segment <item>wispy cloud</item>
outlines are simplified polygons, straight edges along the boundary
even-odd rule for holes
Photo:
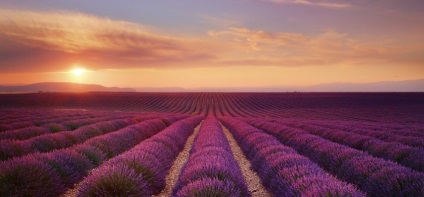
[[[233,53],[227,60],[228,63],[238,64],[259,65],[288,66],[325,65],[350,62],[353,61],[366,61],[379,59],[387,53],[387,49],[359,42],[348,37],[348,35],[339,33],[334,31],[329,31],[316,36],[309,36],[297,33],[274,33],[258,30],[253,30],[245,28],[228,28],[227,30],[217,31],[210,31],[209,35],[213,37],[218,38],[231,44],[233,51],[238,51],[238,55]],[[240,57],[236,59],[230,57]]]
[[[0,9],[0,72],[13,72],[58,71],[69,69],[73,63],[79,63],[87,65],[88,69],[102,69],[192,67],[237,66],[269,66],[290,67],[313,66],[346,65],[398,64],[413,65],[422,65],[424,61],[421,55],[424,50],[424,45],[420,43],[413,45],[398,43],[391,43],[363,41],[353,38],[348,34],[330,30],[317,35],[308,35],[300,33],[286,32],[274,32],[252,29],[241,26],[237,27],[227,27],[215,26],[216,30],[211,30],[205,35],[200,37],[171,35],[140,24],[103,18],[74,12],[42,12]],[[231,23],[216,21],[220,24],[231,26]]]
[[[49,59],[63,59],[62,65],[56,65],[56,67],[69,67],[68,61],[79,61],[92,63],[93,67],[98,66],[104,68],[109,66],[138,67],[177,63],[188,61],[204,60],[211,58],[211,54],[208,50],[212,48],[206,42],[193,38],[176,37],[155,31],[148,27],[134,23],[114,20],[73,12],[42,12],[2,9],[0,17],[0,42],[8,42],[8,45],[1,45],[0,50],[8,53],[7,57],[0,56],[0,65],[9,65],[7,69],[18,69],[23,66],[13,64],[10,62],[22,62],[21,58],[30,59],[33,55],[41,58],[35,54],[56,54]],[[22,51],[28,51],[27,55]],[[56,64],[59,62],[48,62]]]
[[[265,0],[273,3],[282,4],[294,4],[310,6],[316,6],[329,8],[338,9],[348,8],[353,7],[351,4],[347,3],[342,3],[325,1],[318,0],[320,1],[301,0]]]

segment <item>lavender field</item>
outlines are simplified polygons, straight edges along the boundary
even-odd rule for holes
[[[419,93],[35,93],[31,94],[0,94],[0,196],[126,196],[163,196],[188,197],[229,196],[398,196],[407,197],[424,196],[424,93]]]

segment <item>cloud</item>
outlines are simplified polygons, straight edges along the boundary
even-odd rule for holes
[[[371,66],[375,64],[399,65],[406,66],[423,64],[424,45],[420,41],[413,45],[399,41],[395,43],[383,41],[376,39],[372,42],[353,38],[348,34],[330,30],[317,35],[309,35],[293,32],[272,32],[247,28],[240,25],[231,27],[222,27],[214,26],[217,30],[212,30],[202,37],[177,36],[168,34],[140,24],[103,18],[74,12],[44,12],[9,10],[0,9],[0,72],[51,72],[68,70],[76,63],[81,64],[92,70],[101,69],[161,68],[232,66],[266,66],[289,67],[345,65],[358,66]]]
[[[319,0],[321,1],[300,0],[265,0],[267,1],[278,4],[295,4],[309,6],[316,6],[328,8],[339,9],[349,8],[353,7],[351,4],[347,3],[342,3],[325,1]]]
[[[384,61],[387,55],[393,52],[394,49],[366,43],[359,42],[351,38],[346,34],[342,34],[335,31],[330,31],[314,36],[309,36],[297,33],[273,33],[260,30],[253,30],[245,28],[229,28],[226,30],[208,32],[210,36],[230,44],[232,51],[237,51],[237,53],[233,53],[229,56],[225,58],[224,63],[246,65],[261,65],[284,66],[318,66],[337,64],[343,64],[357,62]]]
[[[120,21],[72,12],[41,12],[0,9],[0,24],[0,43],[5,43],[0,46],[0,51],[4,52],[0,57],[0,63],[2,71],[13,70],[49,70],[54,63],[56,68],[62,67],[67,69],[73,61],[89,64],[94,68],[127,67],[136,67],[168,65],[190,61],[201,61],[213,58],[209,50],[214,49],[207,42],[193,38],[186,38],[163,34],[143,25],[124,21]],[[50,58],[43,57],[50,53]],[[31,67],[23,64],[33,64]]]

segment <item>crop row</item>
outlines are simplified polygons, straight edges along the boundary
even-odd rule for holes
[[[419,196],[424,193],[424,174],[410,169],[393,162],[374,157],[364,152],[342,145],[330,141],[308,133],[299,129],[292,129],[282,128],[280,124],[272,123],[261,120],[250,121],[250,124],[265,131],[279,139],[283,143],[293,148],[301,154],[306,156],[318,164],[327,171],[335,175],[340,179],[356,185],[363,191],[372,196]]]
[[[6,119],[0,122],[0,133],[5,131],[24,128],[34,126],[42,126],[51,123],[63,123],[69,121],[81,119],[98,118],[107,117],[111,115],[103,112],[95,112],[82,114],[78,114],[67,112],[58,112],[49,110],[51,111],[39,112],[35,112],[26,116],[22,117],[18,117],[11,119]],[[24,114],[26,110],[18,110],[23,112]],[[27,111],[32,112],[31,109]]]
[[[39,152],[48,152],[57,149],[66,148],[71,146],[77,144],[81,143],[93,137],[102,135],[107,133],[112,132],[125,127],[132,124],[136,123],[136,119],[118,119],[110,121],[100,122],[90,125],[81,127],[73,131],[65,131],[54,133],[47,134],[25,140],[2,140],[0,144],[0,160],[6,160],[15,157],[25,155],[30,153]],[[157,118],[156,116],[151,117],[147,116],[142,118],[146,120],[148,119]]]
[[[193,131],[194,127],[199,124],[202,119],[199,115],[176,122],[170,126],[151,138],[139,144],[130,150],[110,160],[94,170],[84,180],[78,187],[77,196],[85,197],[92,196],[150,196],[159,192],[165,187],[165,177],[174,160],[182,149],[188,137]]]
[[[218,121],[214,118],[206,118],[202,124],[199,132],[194,140],[187,163],[183,167],[179,176],[179,179],[173,190],[173,196],[180,197],[203,196],[251,196],[245,184],[245,181],[238,165],[234,157],[228,142]]]
[[[359,131],[363,130],[370,131],[375,131],[380,134],[392,134],[404,136],[417,137],[424,138],[424,131],[422,127],[415,126],[411,125],[406,125],[394,123],[380,123],[366,122],[362,122],[356,123],[358,122],[344,121],[315,121],[314,124],[317,125],[335,128],[343,129],[347,131],[353,131],[357,130]]]
[[[142,121],[150,119],[158,118],[160,116],[156,114],[146,114],[131,118],[118,119],[110,121],[98,122],[94,124],[83,126],[73,131],[64,131],[42,135],[26,140],[1,140],[0,147],[0,160],[5,160],[9,159],[13,157],[22,156],[30,153],[39,152],[47,152],[56,149],[66,148],[71,146],[77,144],[81,143],[93,137],[108,133],[125,127],[132,124]]]
[[[367,152],[371,155],[382,158],[394,161],[404,166],[409,167],[415,170],[420,171],[424,171],[424,149],[408,146],[400,143],[390,142],[386,142],[376,138],[336,129],[329,129],[317,126],[311,125],[303,125],[298,127],[303,129],[302,130],[340,144],[346,145],[353,148]],[[291,128],[281,124],[281,128],[289,129]]]
[[[35,116],[37,120],[44,119],[48,119],[58,117],[63,117],[64,113],[68,117],[76,116],[80,115],[76,113],[71,113],[71,111],[59,114],[58,111],[49,110],[49,114],[48,112],[47,114],[45,110],[41,111],[42,110],[19,110],[13,109],[15,110],[2,110],[0,113],[0,123],[5,123],[22,122],[30,120],[34,120],[32,118]]]
[[[355,187],[339,180],[327,173],[316,164],[307,158],[301,155],[291,148],[283,145],[275,138],[243,122],[236,119],[227,117],[220,120],[231,132],[246,156],[250,161],[254,170],[257,172],[265,187],[275,196],[366,196],[362,192],[358,191]]]
[[[58,150],[47,153],[40,153],[30,154],[26,156],[11,159],[0,163],[0,196],[25,196],[30,194],[32,196],[58,196],[83,178],[89,171],[103,162],[131,148],[142,141],[152,136],[162,130],[168,125],[187,116],[181,116],[179,117],[167,117],[144,121],[119,130],[114,132],[95,137],[81,144],[65,149]]]
[[[55,123],[51,124],[52,123],[41,126],[32,126],[14,130],[10,130],[0,133],[0,140],[10,139],[15,140],[23,140],[42,135],[52,133],[57,133],[55,132],[74,130],[80,127],[87,125],[94,124],[99,122],[113,120],[118,118],[114,117],[103,117],[101,118],[91,118],[72,120],[64,122],[60,124]],[[120,117],[120,119],[127,118],[129,117]]]
[[[340,130],[354,134],[364,135],[380,139],[384,141],[401,143],[410,146],[424,148],[424,132],[403,129],[401,130],[384,129],[383,125],[378,131],[375,127],[374,129],[368,128],[362,128],[361,125],[351,126],[352,125],[345,122],[334,124],[327,124],[323,121],[312,125],[316,127],[321,127],[324,129]],[[304,126],[304,124],[300,124],[299,126]]]
[[[423,158],[424,150],[424,138],[418,136],[420,131],[405,130],[400,127],[385,127],[385,124],[376,124],[382,126],[379,128],[374,124],[359,122],[361,123],[356,123],[344,121],[326,121],[322,120],[318,121],[294,120],[276,119],[270,119],[266,121],[279,124],[283,127],[303,130],[310,133],[323,137],[332,141],[350,146],[356,149],[367,151],[370,154],[397,162],[419,171],[424,171],[424,162]],[[256,120],[251,118],[243,120],[247,121]],[[382,129],[388,129],[383,131]]]
[[[318,119],[314,120],[298,118],[267,118],[268,121],[274,122],[278,122],[286,124],[290,126],[302,125],[307,124],[309,125],[320,126],[333,129],[339,129],[350,132],[358,132],[362,131],[373,132],[373,131],[378,133],[381,135],[394,135],[398,137],[411,137],[424,138],[424,128],[420,125],[396,123],[395,121],[391,122],[380,122],[358,121],[334,120],[322,119]]]

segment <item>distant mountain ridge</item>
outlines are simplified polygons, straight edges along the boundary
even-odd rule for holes
[[[424,92],[424,78],[419,80],[391,81],[376,82],[366,83],[335,83],[321,84],[309,86],[275,86],[253,87],[245,87],[217,88],[197,88],[193,89],[177,88],[170,87],[154,88],[153,87],[147,88],[136,88],[137,91],[144,92]]]
[[[395,81],[388,81],[365,83],[344,83],[340,82],[334,83],[321,84],[309,86],[283,86],[263,87],[251,88],[250,91],[253,92],[309,92],[424,92],[424,79],[419,80]],[[234,90],[242,91],[247,90],[246,88],[234,88]]]
[[[44,82],[42,83],[38,83],[26,85],[0,86],[0,92],[12,93],[16,93],[23,92],[23,93],[30,92],[135,92],[135,90],[130,88],[107,87],[99,85],[93,84],[80,84],[76,83],[58,82]]]
[[[424,92],[424,79],[419,80],[395,81],[387,81],[368,83],[336,83],[322,84],[308,87],[304,89],[304,91],[319,92],[327,91],[332,92]]]
[[[332,83],[309,86],[276,86],[254,87],[242,87],[220,88],[201,88],[189,89],[178,87],[141,87],[129,88],[109,87],[93,84],[83,84],[60,82],[48,82],[25,85],[11,85],[5,86],[0,85],[0,92],[8,93],[33,92],[424,92],[424,79],[419,80],[395,81],[390,81],[367,83]]]

